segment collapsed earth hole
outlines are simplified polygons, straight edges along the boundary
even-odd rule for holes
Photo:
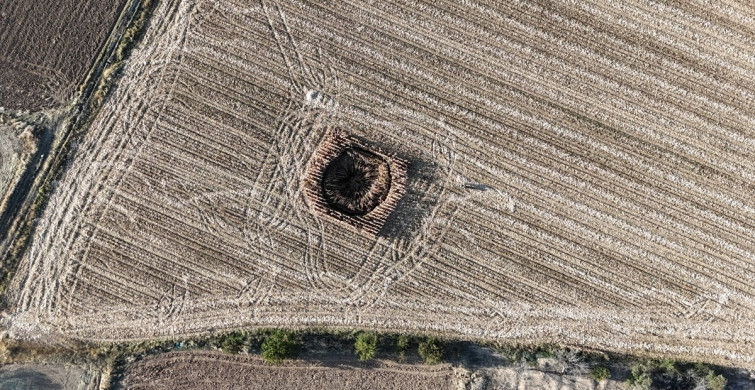
[[[376,154],[360,148],[351,147],[346,149],[326,166],[322,176],[322,187],[324,199],[333,209],[349,215],[365,215],[374,209],[386,199],[390,190],[391,182],[391,175],[389,163],[382,157]]]

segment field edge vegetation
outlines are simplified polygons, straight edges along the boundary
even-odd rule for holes
[[[723,390],[731,379],[740,381],[752,374],[746,370],[663,358],[650,358],[583,349],[551,343],[531,345],[490,342],[486,343],[414,333],[400,333],[362,330],[304,329],[265,328],[249,330],[236,330],[213,335],[122,343],[89,344],[82,342],[70,342],[64,346],[51,346],[8,340],[0,340],[0,364],[49,363],[65,363],[98,368],[101,379],[101,389],[116,390],[131,364],[147,357],[170,352],[212,350],[230,354],[256,355],[262,357],[270,366],[300,359],[308,360],[306,353],[325,353],[342,356],[351,356],[361,363],[369,365],[373,359],[403,363],[432,365],[445,362],[468,370],[511,367],[564,375],[574,375],[591,378],[597,385],[609,379],[623,382],[630,389],[678,388],[685,386],[702,390]],[[482,350],[499,358],[495,362],[475,363]]]

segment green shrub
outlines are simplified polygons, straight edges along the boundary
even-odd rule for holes
[[[281,330],[277,330],[263,341],[261,348],[262,350],[262,356],[265,361],[272,364],[280,364],[285,359],[291,358],[295,357],[300,344],[296,339],[293,333]]]
[[[726,378],[721,375],[716,375],[712,370],[705,376],[705,382],[709,390],[723,390],[726,386],[728,382]]]
[[[555,344],[551,344],[545,343],[547,344],[542,344],[536,347],[535,348],[535,360],[542,358],[551,358],[556,356],[560,352],[564,350]]]
[[[504,348],[503,352],[505,353],[512,362],[523,362],[528,364],[531,366],[536,366],[537,364],[538,354],[537,347],[527,346],[509,346]],[[541,355],[544,355],[541,351]]]
[[[439,363],[442,359],[443,355],[443,344],[438,338],[430,337],[424,341],[419,344],[418,351],[420,357],[424,360],[426,364],[435,364]]]
[[[593,379],[597,382],[601,382],[606,380],[610,378],[611,376],[610,372],[606,367],[602,366],[597,366],[592,369],[590,374]]]
[[[401,334],[403,335],[399,335],[396,341],[396,351],[398,355],[399,361],[404,362],[406,359],[406,354],[408,350],[411,340],[409,336]]]
[[[702,363],[696,363],[693,368],[688,371],[688,375],[694,379],[698,384],[697,388],[709,390],[723,390],[726,386],[728,382],[726,378],[721,375],[717,375],[710,367]]]
[[[246,335],[241,332],[232,332],[222,337],[220,346],[221,350],[227,353],[236,353],[241,352],[247,339]]]
[[[631,369],[630,375],[626,382],[629,387],[633,389],[644,390],[650,390],[652,383],[652,379],[646,371],[645,368],[639,365],[634,365]]]
[[[713,372],[708,366],[702,363],[696,363],[691,370],[692,375],[696,376],[697,377],[704,377],[710,373]]]
[[[367,332],[363,332],[358,335],[355,344],[355,348],[360,361],[366,361],[374,358],[377,352],[377,336],[375,333]]]
[[[672,375],[676,375],[680,374],[680,372],[675,361],[668,359],[662,359],[653,362],[655,367],[659,370],[668,374]]]

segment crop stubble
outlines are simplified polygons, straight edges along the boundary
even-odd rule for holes
[[[755,167],[753,55],[753,10],[738,3],[679,5],[650,2],[467,2],[393,1],[376,4],[348,1],[329,4],[302,0],[283,2],[200,1],[160,3],[144,39],[127,64],[122,82],[103,108],[53,197],[8,296],[16,310],[6,321],[13,336],[30,337],[55,330],[66,337],[111,340],[139,339],[245,326],[336,326],[429,331],[490,340],[554,341],[631,353],[650,353],[755,367]],[[380,235],[373,237],[311,212],[299,184],[319,142],[334,127],[409,161],[405,195]]]

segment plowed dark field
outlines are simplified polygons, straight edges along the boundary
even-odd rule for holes
[[[395,389],[452,389],[453,369],[447,364],[433,366],[400,364],[381,362],[368,367],[359,366],[352,360],[329,359],[316,364],[299,361],[291,361],[279,366],[272,366],[253,356],[231,355],[205,351],[170,353],[147,358],[130,367],[121,387],[134,390],[165,389],[194,389],[198,390],[213,389],[334,389],[386,390]]]
[[[36,110],[55,106],[69,99],[86,74],[115,21],[124,0],[59,1],[55,0],[0,0],[0,107],[17,110],[23,109]]]

